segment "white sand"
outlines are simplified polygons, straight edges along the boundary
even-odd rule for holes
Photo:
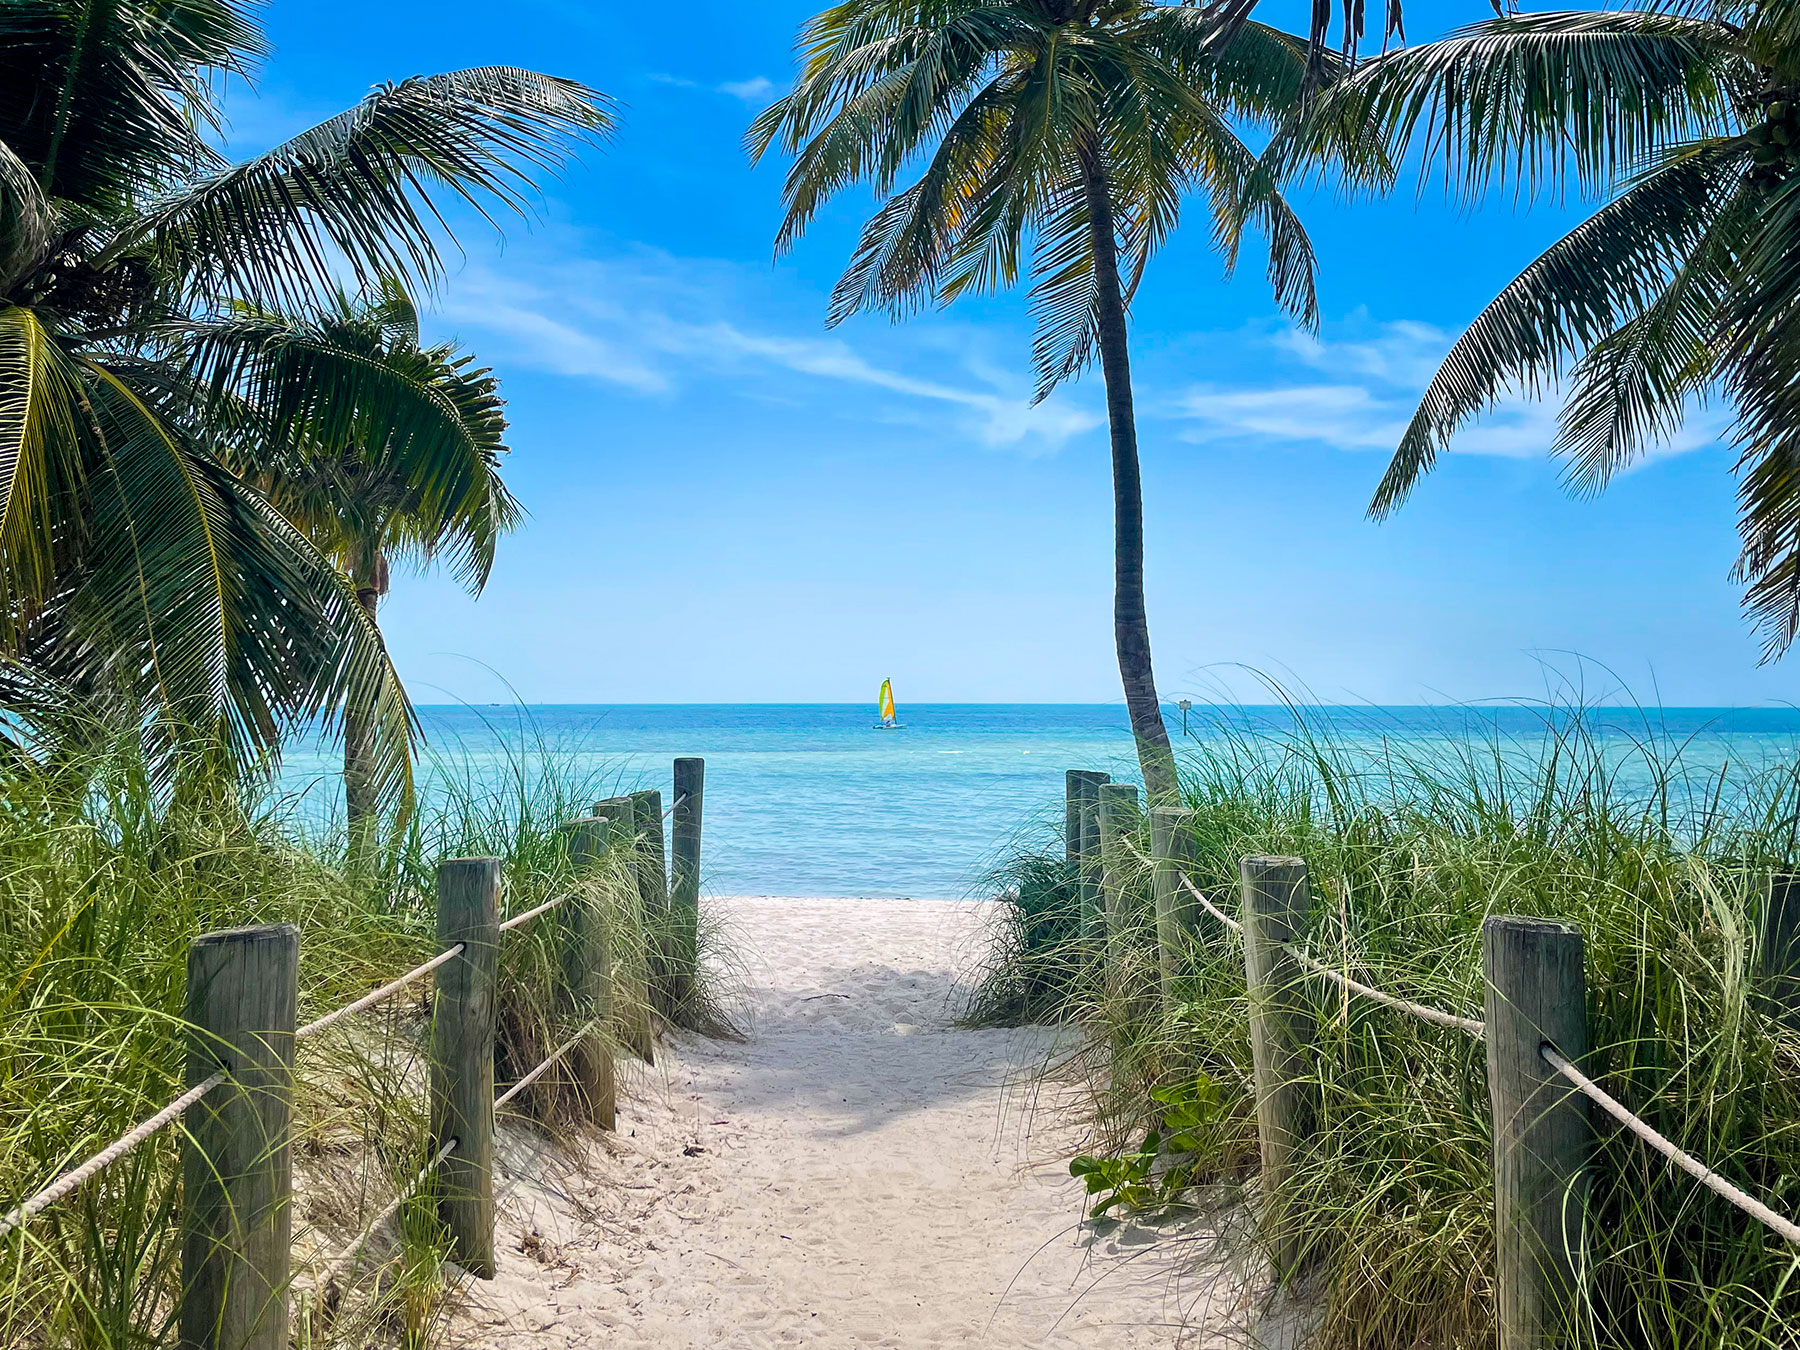
[[[663,1046],[657,1068],[634,1076],[621,1102],[619,1135],[578,1160],[556,1154],[519,1127],[504,1129],[499,1278],[469,1288],[450,1343],[510,1348],[855,1346],[1164,1347],[1200,1342],[1176,1329],[1204,1300],[1188,1246],[1148,1242],[1133,1228],[1101,1238],[1079,1225],[1083,1200],[1065,1168],[1074,1140],[1051,1132],[1049,1112],[1032,1124],[1023,1092],[1008,1089],[1048,1052],[1051,1032],[964,1031],[952,1028],[954,976],[976,954],[987,907],[969,902],[758,899],[714,901],[747,965],[743,1005],[755,1028],[747,1045],[681,1037]]]

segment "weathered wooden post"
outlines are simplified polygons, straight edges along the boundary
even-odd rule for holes
[[[569,1017],[576,1022],[594,1021],[596,1025],[570,1059],[571,1072],[586,1097],[595,1123],[608,1130],[616,1129],[616,1077],[609,1032],[612,1016],[612,983],[610,942],[606,915],[600,905],[578,895],[575,903],[564,906],[563,989]],[[567,823],[569,858],[577,870],[589,869],[603,857],[610,844],[612,821],[590,818]]]
[[[1105,915],[1102,884],[1103,874],[1098,804],[1100,786],[1110,782],[1110,777],[1102,773],[1089,773],[1084,777],[1078,811],[1080,836],[1079,861],[1079,887],[1082,935],[1089,948],[1098,952],[1103,945],[1105,934]]]
[[[1078,863],[1082,855],[1082,822],[1081,813],[1083,804],[1096,800],[1098,785],[1109,780],[1107,775],[1089,770],[1072,769],[1065,772],[1065,857],[1069,863]]]
[[[1098,787],[1098,808],[1107,973],[1106,988],[1114,994],[1135,994],[1130,973],[1132,933],[1136,917],[1133,913],[1130,881],[1137,869],[1129,846],[1140,822],[1137,788],[1129,784],[1108,783]]]
[[[1193,813],[1184,809],[1157,807],[1150,812],[1153,874],[1160,984],[1165,1010],[1174,1004],[1173,985],[1180,973],[1185,952],[1199,931],[1198,922],[1201,908],[1184,882],[1192,877],[1195,868],[1196,842],[1191,828]]]
[[[493,1113],[501,863],[497,858],[467,858],[442,861],[438,870],[438,938],[442,950],[462,944],[461,954],[436,971],[431,1054],[431,1132],[434,1149],[454,1139],[454,1148],[437,1169],[439,1219],[449,1236],[451,1257],[466,1270],[484,1280],[494,1277]]]
[[[654,931],[643,909],[638,807],[633,797],[617,797],[595,803],[593,817],[611,821],[613,848],[630,850],[627,859],[638,900],[635,919],[628,910],[613,933],[613,1008],[619,1043],[646,1064],[654,1064],[654,1038],[651,1007],[653,972],[649,934]],[[640,997],[621,987],[620,970],[623,955],[625,970],[631,970],[641,962],[644,978]]]
[[[1240,860],[1241,904],[1263,1191],[1266,1205],[1265,1228],[1276,1273],[1284,1280],[1294,1273],[1299,1263],[1303,1232],[1286,1212],[1286,1190],[1297,1167],[1300,1150],[1312,1131],[1316,1117],[1316,1096],[1311,1059],[1317,1022],[1303,983],[1304,973],[1287,946],[1304,927],[1311,905],[1306,863],[1297,857],[1250,856]]]
[[[669,975],[671,963],[667,857],[663,798],[659,789],[644,789],[628,794],[634,808],[640,850],[638,876],[646,939],[647,986],[653,1008],[666,1018],[671,1017],[669,994]]]
[[[699,902],[705,761],[699,757],[685,757],[674,760],[673,782],[674,804],[670,836],[672,865],[669,903],[670,951],[670,1003],[674,1019],[683,1026],[693,1023],[699,952]]]
[[[1800,1026],[1800,877],[1785,874],[1772,877],[1761,924],[1759,963],[1759,994],[1770,1014],[1796,1026]]]
[[[188,1036],[186,1083],[191,1089],[223,1068],[229,1076],[189,1111],[183,1148],[181,1350],[287,1350],[292,1212],[291,1107],[298,968],[299,929],[283,924],[213,933],[196,938],[189,948],[186,997]]]
[[[1563,1343],[1568,1328],[1586,1216],[1586,1167],[1593,1142],[1587,1101],[1545,1061],[1542,1050],[1550,1045],[1576,1065],[1589,1050],[1582,933],[1576,927],[1532,918],[1490,917],[1483,926],[1487,1070],[1493,1121],[1499,1350],[1539,1350]]]

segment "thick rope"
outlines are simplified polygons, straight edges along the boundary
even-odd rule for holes
[[[228,1074],[221,1069],[171,1102],[160,1111],[20,1205],[0,1220],[0,1238],[4,1238],[44,1209],[70,1194],[95,1175],[131,1152],[146,1140],[181,1116],[213,1088],[226,1081]]]
[[[375,1216],[355,1240],[328,1263],[316,1281],[315,1292],[322,1296],[342,1273],[353,1264],[378,1230],[397,1213],[402,1204],[419,1190],[431,1172],[447,1158],[459,1142],[453,1137],[442,1145],[438,1151],[428,1160],[411,1183],[401,1190],[385,1208]]]
[[[1242,924],[1224,913],[1184,875],[1177,873],[1179,878],[1189,891],[1214,917],[1227,926],[1230,931],[1241,935],[1243,931]]]
[[[1295,960],[1312,972],[1329,978],[1361,996],[1429,1023],[1463,1031],[1478,1039],[1484,1038],[1486,1029],[1483,1021],[1462,1017],[1379,991],[1319,962],[1289,945],[1288,950]]]
[[[1758,1220],[1792,1244],[1800,1247],[1800,1226],[1758,1201],[1673,1143],[1608,1094],[1552,1047],[1546,1044],[1540,1049],[1544,1060],[1585,1095],[1599,1105],[1619,1123],[1675,1165],[1715,1193]]]
[[[1373,988],[1319,962],[1289,944],[1284,944],[1296,961],[1312,972],[1331,979],[1348,989],[1366,998],[1430,1023],[1464,1031],[1477,1038],[1485,1036],[1485,1022],[1466,1018],[1394,996]],[[1227,925],[1235,932],[1242,934],[1242,925],[1224,914],[1184,875],[1181,880],[1190,892],[1215,917]]]
[[[376,1005],[398,993],[408,986],[446,964],[464,950],[464,944],[459,942],[432,959],[350,1004],[325,1015],[295,1031],[295,1040],[304,1040],[318,1034],[336,1022]]]
[[[551,1067],[575,1049],[596,1025],[598,1018],[589,1022],[571,1038],[496,1099],[494,1107],[497,1111],[543,1075]]]
[[[566,895],[539,905],[500,924],[499,931],[506,932],[522,926],[531,920],[562,905],[571,897]]]

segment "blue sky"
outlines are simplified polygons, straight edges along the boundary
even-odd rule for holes
[[[345,107],[378,81],[466,65],[512,62],[588,81],[624,103],[621,133],[549,186],[537,221],[509,227],[504,246],[474,223],[429,321],[501,371],[514,425],[508,478],[531,513],[478,601],[438,578],[401,577],[382,619],[415,698],[557,702],[863,701],[890,675],[903,701],[1115,701],[1110,624],[1110,496],[1098,371],[1033,410],[1024,296],[1002,294],[895,324],[873,316],[827,332],[824,301],[870,198],[848,193],[789,257],[772,258],[783,165],[749,166],[739,140],[749,120],[787,81],[805,2],[692,0],[678,9],[542,0],[492,4],[273,0],[265,12],[276,50],[254,94],[232,91],[233,145],[252,151]],[[1327,192],[1295,199],[1321,256],[1322,333],[1302,336],[1279,316],[1255,261],[1226,281],[1199,211],[1154,265],[1134,308],[1134,355],[1147,503],[1149,609],[1163,694],[1258,698],[1255,669],[1330,701],[1420,702],[1541,694],[1544,664],[1587,658],[1586,691],[1605,695],[1615,672],[1641,701],[1709,705],[1789,700],[1792,667],[1763,667],[1727,576],[1735,554],[1733,483],[1716,410],[1597,501],[1571,499],[1547,457],[1550,409],[1518,404],[1469,432],[1395,519],[1376,526],[1362,512],[1434,360],[1492,294],[1574,218],[1554,205],[1517,212],[1509,199],[1463,213],[1409,187],[1392,200],[1346,204]],[[1486,3],[1409,6],[1415,41],[1482,16]],[[1264,18],[1303,23],[1299,4],[1265,0]]]

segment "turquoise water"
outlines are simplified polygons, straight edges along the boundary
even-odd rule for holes
[[[999,849],[1020,833],[1060,823],[1064,770],[1077,767],[1105,770],[1121,780],[1137,779],[1135,759],[1123,708],[1116,705],[917,705],[901,708],[902,730],[876,731],[873,707],[843,705],[432,707],[419,710],[427,741],[420,786],[428,796],[442,775],[497,787],[547,769],[598,797],[634,787],[670,788],[671,759],[682,754],[706,758],[705,867],[707,885],[714,893],[950,897],[968,894]],[[1724,765],[1735,777],[1800,755],[1800,712],[1788,709],[1602,710],[1588,715],[1628,790],[1646,774],[1632,746],[1649,738],[1679,758],[1698,796]],[[1537,753],[1549,714],[1540,708],[1510,707],[1309,709],[1306,716],[1375,772],[1391,754],[1451,755],[1470,738],[1499,741],[1520,758]],[[1182,713],[1170,708],[1169,727],[1189,752],[1231,731],[1273,748],[1293,737],[1296,718],[1285,708],[1194,709],[1182,740]],[[334,806],[339,789],[329,748],[290,752],[282,782],[316,813]]]

